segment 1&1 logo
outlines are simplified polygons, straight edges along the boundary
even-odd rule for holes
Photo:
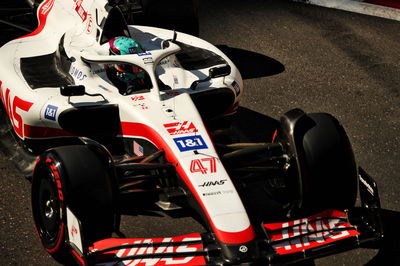
[[[58,108],[57,106],[50,105],[49,104],[46,108],[44,116],[45,118],[51,120],[55,121],[56,119],[56,115]]]
[[[203,139],[200,135],[196,135],[198,136],[190,136],[178,138],[175,138],[173,139],[176,144],[181,152],[184,151],[194,150],[203,149],[207,149],[208,147]]]

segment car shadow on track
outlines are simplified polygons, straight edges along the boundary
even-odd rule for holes
[[[393,211],[384,209],[381,212],[384,233],[384,237],[378,248],[379,248],[379,252],[371,261],[366,264],[366,266],[374,266],[380,265],[391,266],[400,265],[400,212]]]
[[[241,74],[243,79],[249,79],[275,75],[284,72],[285,68],[283,64],[276,60],[267,56],[258,53],[237,48],[230,47],[226,45],[215,45],[232,60],[239,70]]]

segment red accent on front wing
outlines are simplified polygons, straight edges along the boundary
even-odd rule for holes
[[[267,234],[271,241],[272,246],[278,254],[282,255],[287,254],[294,253],[324,245],[353,236],[360,235],[358,231],[354,229],[348,221],[348,217],[346,213],[338,210],[328,210],[309,217],[282,223],[278,223],[264,224]]]
[[[196,233],[181,236],[164,238],[136,238],[132,239],[122,238],[111,238],[98,241],[94,243],[92,247],[88,247],[91,253],[98,252],[98,254],[94,254],[95,257],[94,262],[96,258],[101,259],[105,259],[112,261],[113,258],[131,256],[137,256],[151,254],[157,254],[159,257],[145,258],[139,258],[127,260],[124,260],[124,265],[152,265],[156,266],[173,265],[205,265],[206,263],[204,256],[190,256],[186,257],[182,256],[177,257],[171,256],[162,257],[158,255],[165,253],[171,254],[175,253],[178,254],[202,251],[203,247],[200,234]],[[122,246],[120,248],[102,253],[101,250],[118,246]],[[124,245],[129,245],[131,244],[143,245],[143,246],[123,248]],[[181,242],[178,244],[172,244],[175,242]]]
[[[251,241],[255,238],[255,233],[252,227],[252,225],[248,225],[250,226],[244,230],[240,232],[228,232],[220,230],[219,230],[212,224],[214,231],[214,232],[219,240],[224,243],[232,244],[236,244],[245,243]]]
[[[192,192],[201,206],[209,221],[218,240],[224,243],[233,244],[243,243],[251,241],[255,238],[255,233],[251,225],[246,229],[240,232],[228,232],[222,231],[216,228],[212,221],[208,212],[199,196],[193,186],[188,177],[169,146],[165,142],[159,134],[152,128],[146,125],[138,123],[125,122],[121,122],[121,134],[127,136],[138,136],[143,137],[149,140],[156,145],[159,149],[163,149],[166,155],[166,159],[174,164],[176,168],[178,173]]]
[[[85,262],[83,258],[73,249],[71,249],[71,252],[76,259],[78,260],[81,265],[85,265]]]

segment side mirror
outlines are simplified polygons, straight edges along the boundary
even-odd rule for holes
[[[216,78],[220,77],[227,76],[231,73],[231,69],[230,65],[223,65],[225,66],[214,67],[209,69],[209,78]]]
[[[61,86],[60,88],[60,92],[62,96],[67,96],[68,98],[68,103],[72,103],[70,101],[70,97],[73,96],[81,96],[86,95],[94,97],[95,96],[99,96],[103,98],[104,102],[108,102],[107,100],[102,94],[98,93],[94,94],[90,94],[85,92],[85,86],[83,85],[68,85],[64,86]]]
[[[193,82],[190,87],[192,90],[196,89],[196,88],[199,83],[208,81],[214,78],[223,77],[228,75],[231,73],[231,69],[230,65],[224,65],[222,66],[214,67],[209,69],[209,74],[205,79],[199,80]]]
[[[85,95],[85,86],[81,85],[65,85],[67,86],[62,86],[60,87],[60,91],[61,95],[66,96],[80,96]]]

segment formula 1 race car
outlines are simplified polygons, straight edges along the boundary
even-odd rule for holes
[[[288,111],[274,125],[274,134],[269,142],[242,142],[230,125],[243,91],[243,83],[239,71],[228,57],[208,42],[181,32],[146,26],[128,26],[119,7],[105,0],[45,0],[37,8],[39,27],[31,33],[9,42],[0,48],[0,89],[1,102],[0,145],[10,154],[22,173],[32,181],[32,210],[37,233],[46,251],[62,263],[72,257],[80,265],[282,265],[327,255],[358,247],[381,238],[380,204],[376,183],[363,169],[357,168],[349,140],[342,126],[333,116],[325,113],[306,113],[299,109]],[[176,236],[164,235],[156,238],[132,236],[126,237],[119,233],[121,217],[132,206],[145,209],[151,205],[167,213],[177,210],[192,216],[204,226],[204,231]],[[129,52],[115,53],[116,39],[129,42]],[[358,190],[360,204],[356,204]]]

